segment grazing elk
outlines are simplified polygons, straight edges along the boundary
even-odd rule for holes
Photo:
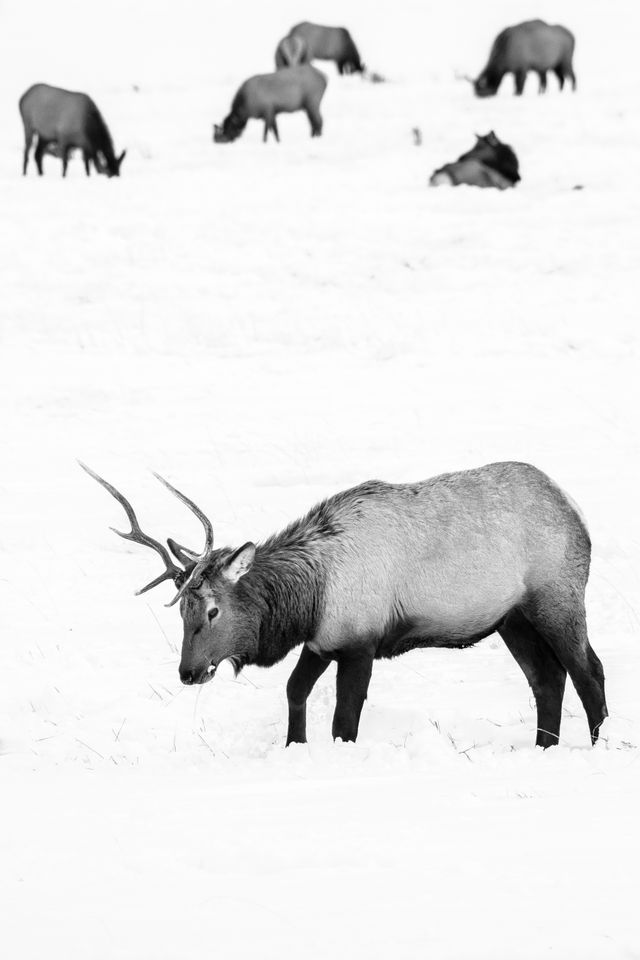
[[[90,165],[92,161],[98,173],[103,173],[110,177],[120,175],[120,169],[126,150],[116,157],[111,136],[104,120],[93,100],[84,93],[69,91],[44,84],[36,84],[28,89],[19,101],[19,108],[24,127],[25,141],[23,164],[23,176],[27,173],[29,154],[34,138],[36,142],[34,155],[38,174],[43,175],[42,160],[45,152],[62,158],[62,175],[66,177],[69,155],[74,148],[82,151],[86,173],[90,176]]]
[[[287,743],[306,741],[306,702],[312,688],[332,660],[337,660],[337,700],[332,730],[334,738],[355,740],[375,658],[390,658],[419,647],[466,648],[497,630],[529,681],[537,703],[537,745],[548,747],[558,741],[567,671],[585,708],[593,743],[607,714],[602,666],[588,641],[584,600],[592,545],[577,507],[545,474],[528,464],[507,461],[406,485],[370,481],[331,497],[264,543],[214,549],[212,523],[190,499],[158,477],[203,523],[206,543],[200,554],[167,540],[178,567],[165,547],[142,532],[131,504],[112,485],[81,464],[125,509],[132,530],[118,535],[157,550],[167,569],[138,593],[172,579],[178,591],[168,606],[179,601],[184,633],[179,673],[183,684],[202,684],[212,679],[221,661],[230,660],[237,671],[248,664],[270,667],[301,643],[303,651],[287,685],[289,720]]]
[[[279,134],[276,121],[277,114],[304,110],[310,120],[312,137],[321,136],[323,123],[320,111],[320,104],[328,82],[324,74],[307,63],[282,69],[270,74],[254,76],[243,83],[234,97],[230,112],[221,125],[214,124],[214,142],[219,143],[233,142],[241,135],[249,119],[264,119],[263,141],[266,142],[270,129],[279,143]]]
[[[516,155],[511,147],[501,142],[493,131],[484,136],[476,135],[476,143],[472,149],[459,157],[456,162],[447,164],[435,171],[430,180],[430,186],[451,185],[457,186],[463,184],[481,187],[494,187],[502,190],[513,186],[520,181],[519,166]]]
[[[559,25],[550,25],[541,20],[531,20],[505,29],[498,35],[493,44],[486,67],[476,79],[465,77],[473,84],[475,93],[478,97],[488,97],[496,94],[505,75],[512,72],[515,78],[515,94],[521,95],[524,89],[527,73],[532,70],[539,75],[539,93],[546,92],[547,71],[554,70],[562,90],[566,78],[571,79],[573,90],[577,87],[572,61],[576,39],[569,30]]]
[[[276,68],[279,69],[285,65],[283,45],[285,41],[302,40],[303,60],[307,63],[313,59],[335,61],[339,74],[363,73],[365,68],[361,61],[359,53],[349,31],[343,27],[329,27],[307,22],[302,22],[292,27],[286,38],[280,42],[276,51]]]

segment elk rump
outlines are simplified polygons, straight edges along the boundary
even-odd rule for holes
[[[505,75],[511,72],[515,78],[515,94],[521,95],[524,89],[527,73],[534,70],[539,76],[539,93],[546,91],[547,71],[554,70],[562,90],[566,78],[571,80],[573,89],[576,90],[576,79],[572,64],[575,42],[573,34],[562,25],[550,25],[541,20],[537,19],[506,28],[498,35],[493,44],[487,65],[473,83],[475,94],[480,97],[492,96],[496,94]]]
[[[23,161],[23,176],[27,171],[30,151],[35,138],[36,144],[34,154],[38,174],[43,175],[42,159],[46,152],[62,159],[62,176],[66,176],[69,157],[72,150],[77,149],[82,151],[86,173],[90,176],[90,164],[93,163],[97,172],[111,177],[120,175],[120,169],[126,150],[116,157],[110,132],[94,101],[85,93],[70,91],[40,83],[29,88],[20,99],[19,108],[24,127],[25,142]]]
[[[221,125],[214,125],[213,141],[217,143],[233,142],[241,135],[249,119],[261,119],[265,122],[263,140],[265,143],[270,130],[278,142],[280,138],[276,121],[277,114],[295,112],[301,110],[305,111],[310,121],[312,137],[321,136],[323,123],[319,107],[327,86],[327,77],[308,63],[284,68],[273,73],[254,76],[243,83],[234,97],[230,112]]]
[[[276,49],[275,60],[276,70],[304,63],[309,61],[307,46],[303,37],[299,35],[288,35],[281,40]]]

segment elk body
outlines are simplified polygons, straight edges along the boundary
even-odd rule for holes
[[[273,73],[254,76],[243,83],[234,97],[230,112],[221,125],[214,125],[214,143],[233,142],[241,135],[249,119],[261,119],[265,122],[263,140],[265,143],[270,130],[279,142],[279,135],[276,120],[278,114],[304,110],[309,118],[312,137],[321,135],[323,122],[320,110],[320,104],[327,86],[327,77],[308,63],[284,68]]]
[[[302,22],[292,27],[286,38],[281,41],[276,51],[276,70],[286,65],[286,56],[293,48],[301,51],[302,60],[296,62],[309,62],[314,59],[333,61],[341,75],[365,71],[358,50],[348,30],[343,27],[329,27],[307,22]]]
[[[35,137],[36,141],[34,156],[39,176],[43,174],[42,160],[45,152],[62,158],[62,176],[66,176],[70,153],[74,148],[82,151],[86,174],[90,176],[90,165],[92,161],[98,173],[103,173],[110,177],[118,176],[126,151],[122,152],[118,158],[115,154],[112,139],[104,120],[93,100],[85,93],[73,92],[43,84],[36,84],[28,89],[19,101],[19,108],[24,127],[25,142],[23,162],[23,176],[27,173],[29,154]]]
[[[503,190],[514,186],[520,179],[518,159],[512,148],[500,141],[492,130],[486,136],[476,136],[476,143],[472,149],[459,157],[456,162],[447,164],[435,171],[430,180],[431,187],[445,184],[457,186],[463,184],[486,188],[492,187]]]
[[[230,660],[237,671],[248,664],[270,667],[302,644],[301,655],[287,685],[289,720],[287,743],[306,741],[306,702],[313,686],[332,661],[337,661],[337,698],[332,730],[335,738],[355,740],[374,661],[425,647],[466,648],[497,630],[520,666],[533,691],[537,706],[537,744],[546,747],[558,742],[565,680],[568,672],[585,709],[593,743],[607,714],[602,667],[587,638],[584,597],[590,562],[590,538],[576,506],[546,475],[527,463],[506,462],[439,476],[414,484],[365,483],[324,500],[301,519],[259,545],[213,549],[213,525],[191,501],[165,481],[165,485],[196,513],[206,529],[206,546],[200,555],[168,539],[177,567],[165,547],[142,533],[131,505],[115,488],[85,467],[125,508],[133,529],[124,537],[157,549],[165,563],[165,571],[144,590],[170,578],[175,582],[184,630],[179,676],[184,684],[201,684],[212,679],[221,661]]]
[[[515,78],[515,94],[522,95],[527,74],[531,70],[539,75],[539,93],[546,92],[548,70],[555,72],[562,90],[566,78],[571,80],[574,91],[577,85],[572,63],[575,44],[574,35],[563,26],[548,24],[541,20],[531,20],[505,29],[498,35],[493,44],[487,65],[475,81],[471,81],[477,96],[484,97],[495,95],[505,75],[511,72]]]

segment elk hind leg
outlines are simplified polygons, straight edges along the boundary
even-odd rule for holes
[[[605,696],[604,675],[602,665],[590,644],[587,632],[584,599],[581,591],[569,587],[562,590],[551,590],[533,596],[522,609],[526,617],[535,629],[552,648],[558,659],[567,670],[586,712],[592,743],[596,742],[601,724],[608,715]]]
[[[319,137],[322,133],[323,123],[318,104],[309,104],[307,108],[307,114],[311,128],[311,137]]]
[[[561,712],[567,672],[543,637],[536,631],[519,610],[515,609],[508,614],[498,630],[508,649],[521,668],[535,697],[537,712],[537,722],[536,745],[545,748],[558,744],[561,719]]]
[[[547,88],[547,76],[545,70],[538,71],[539,83],[539,94],[545,93]]]
[[[332,727],[332,735],[335,740],[339,738],[345,741],[356,741],[360,717],[363,705],[366,698],[372,671],[373,659],[369,654],[343,654],[338,657],[338,662],[336,692],[336,707]]]
[[[298,662],[291,675],[287,684],[287,694],[289,715],[287,740],[285,744],[306,742],[306,708],[307,700],[316,682],[329,666],[330,661],[321,657],[314,653],[305,645],[302,649]]]

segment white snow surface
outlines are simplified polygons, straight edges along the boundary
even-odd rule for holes
[[[640,957],[639,891],[640,711],[640,400],[637,266],[640,238],[637,2],[584,0],[416,2],[294,2],[6,0],[0,5],[1,411],[3,464],[0,483],[0,951],[10,960],[176,960],[180,958],[433,958],[437,960],[603,960]],[[149,473],[156,469],[197,501],[213,519],[218,545],[264,538],[326,496],[368,478],[408,481],[501,459],[528,460],[546,471],[581,504],[593,538],[593,567],[587,598],[590,638],[605,667],[610,714],[597,748],[589,747],[586,718],[572,687],[567,689],[560,747],[536,750],[534,703],[523,676],[497,635],[466,651],[424,650],[376,665],[356,745],[331,742],[335,669],[327,671],[309,701],[309,744],[285,749],[286,681],[298,654],[267,671],[248,667],[237,679],[225,664],[206,688],[182,688],[177,674],[182,625],[167,584],[139,599],[132,592],[159,572],[159,558],[112,535],[108,526],[126,527],[120,507],[78,468],[79,456],[129,495],[147,532],[200,547],[202,528]],[[338,77],[330,64],[323,138],[312,141],[303,114],[280,118],[281,144],[264,144],[256,121],[234,145],[214,146],[210,135],[243,78],[270,70],[276,43],[294,22],[306,18],[349,26],[368,66],[388,78],[384,85]],[[46,177],[20,177],[23,135],[16,100],[36,80],[88,91],[101,107],[118,149],[128,148],[120,180],[86,177],[78,157],[64,182],[56,158],[45,159]],[[531,76],[523,99],[511,97],[511,78],[498,97],[480,102],[454,72],[478,73],[498,29],[533,15],[565,24],[575,31],[578,92],[559,94],[554,76],[543,98]],[[429,174],[491,129],[517,150],[523,182],[512,192],[427,188]],[[413,146],[411,127],[422,128],[423,147]]]

